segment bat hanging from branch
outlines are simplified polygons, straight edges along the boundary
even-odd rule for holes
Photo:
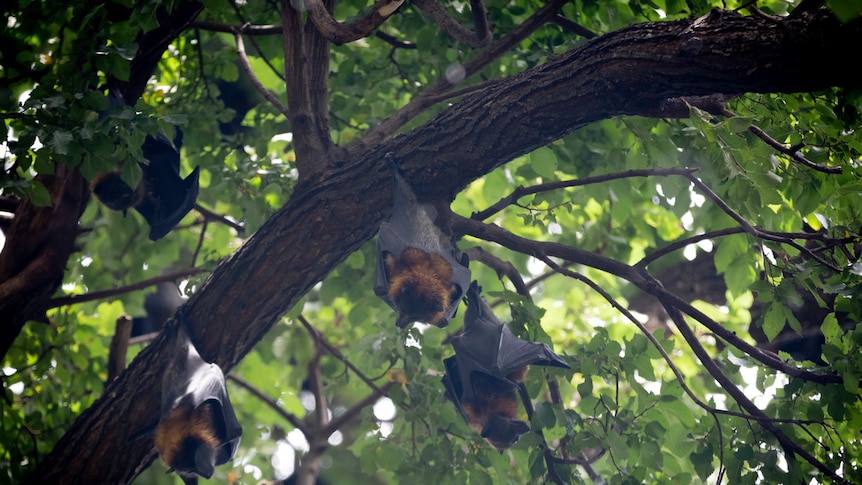
[[[471,275],[465,253],[459,259],[457,250],[451,236],[444,233],[436,223],[437,213],[433,205],[419,203],[412,189],[400,173],[391,156],[387,153],[386,160],[394,179],[392,215],[388,221],[381,224],[377,239],[377,262],[374,292],[398,313],[396,324],[401,329],[415,321],[445,327],[456,312],[465,288],[469,286]]]
[[[198,476],[211,478],[215,466],[231,461],[237,449],[242,431],[229,398],[224,374],[219,366],[204,361],[190,341],[180,308],[176,318],[166,324],[165,331],[172,340],[172,359],[163,377],[161,418],[155,430],[154,437],[155,446],[170,472],[175,471],[187,485],[196,485]]]
[[[181,138],[179,130],[176,145],[160,133],[156,136],[148,136],[142,146],[143,156],[149,163],[139,163],[142,173],[141,182],[133,189],[121,179],[121,170],[98,173],[91,183],[91,192],[109,209],[126,212],[129,208],[134,208],[144,217],[150,227],[149,238],[154,241],[161,239],[193,208],[199,192],[199,167],[197,167],[184,179],[179,176],[180,156],[178,148]],[[125,104],[122,96],[117,90],[110,90],[111,105]]]
[[[546,344],[526,341],[517,337],[496,317],[480,294],[480,287],[474,282],[466,293],[467,308],[465,312],[463,332],[451,338],[455,355],[444,360],[446,372],[443,378],[447,398],[452,401],[466,422],[500,452],[514,445],[530,428],[526,423],[518,419],[517,388],[524,380],[529,364],[570,368],[567,362],[552,351]]]

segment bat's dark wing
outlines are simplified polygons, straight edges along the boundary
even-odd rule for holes
[[[465,421],[469,422],[469,417],[466,413],[462,405],[463,386],[462,375],[458,367],[457,357],[453,356],[443,360],[446,371],[442,379],[445,389],[445,395],[455,406]]]
[[[509,375],[529,365],[539,365],[571,368],[568,364],[545,344],[526,341],[515,336],[493,313],[480,294],[480,288],[474,283],[467,292],[467,307],[464,318],[464,332],[452,338],[452,345],[455,350],[462,382],[469,382],[471,372],[481,372],[500,379],[509,380]],[[464,394],[465,401],[472,399],[472,389],[465,385]]]
[[[224,373],[218,365],[205,362],[192,343],[181,321],[171,320],[165,325],[165,330],[173,341],[173,359],[164,375],[162,389],[162,416],[168,415],[172,409],[182,402],[190,403],[194,409],[206,402],[211,402],[217,409],[214,424],[219,440],[222,444],[217,453],[215,465],[220,465],[232,459],[238,446],[242,431],[228,395]]]
[[[154,241],[164,237],[194,206],[199,190],[199,167],[195,168],[190,175],[183,179],[179,175],[180,154],[171,142],[160,133],[157,137],[147,137],[142,147],[144,157],[149,161],[148,165],[141,165],[143,172],[143,181],[146,190],[142,199],[134,208],[147,220],[150,227],[149,238]]]
[[[431,253],[436,253],[443,257],[452,269],[452,282],[458,289],[444,313],[447,321],[455,315],[459,304],[470,284],[471,274],[465,254],[459,260],[459,253],[450,236],[446,235],[435,225],[436,209],[430,204],[420,204],[393,162],[389,160],[390,168],[393,173],[393,205],[392,214],[387,222],[381,224],[377,239],[377,260],[374,289],[375,294],[385,301],[395,312],[400,312],[398,306],[388,295],[390,281],[384,257],[388,253],[398,258],[405,249],[413,247]]]
[[[192,377],[189,387],[190,393],[188,397],[195,408],[207,402],[211,402],[217,410],[214,417],[214,425],[222,445],[217,451],[215,465],[221,465],[231,460],[236,452],[242,433],[242,428],[238,421],[228,395],[224,374],[218,365],[210,363],[200,367]]]

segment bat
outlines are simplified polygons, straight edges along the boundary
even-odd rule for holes
[[[187,485],[196,485],[198,475],[209,479],[214,471],[214,467],[231,461],[237,449],[242,431],[229,398],[223,371],[215,364],[205,362],[191,342],[180,318],[166,324],[165,330],[172,341],[172,359],[163,377],[161,417],[154,434],[154,444],[162,459],[169,468],[168,473],[175,471]]]
[[[142,171],[141,181],[136,188],[132,188],[121,179],[120,170],[98,173],[91,182],[91,191],[101,203],[110,209],[125,212],[130,208],[134,208],[144,217],[150,227],[149,236],[150,240],[155,241],[165,236],[194,206],[199,190],[199,167],[197,167],[184,179],[179,176],[180,155],[176,145],[160,133],[156,137],[148,136],[142,146],[143,156],[149,163],[139,163]],[[110,95],[112,106],[124,103],[122,96],[117,90],[111,90]],[[181,134],[178,130],[177,146],[180,142]]]
[[[437,213],[432,205],[420,203],[388,153],[387,163],[393,175],[393,212],[389,220],[381,224],[377,239],[377,259],[374,292],[398,313],[395,326],[403,328],[415,321],[445,327],[456,312],[464,291],[470,284],[471,274],[468,267],[469,262],[465,254],[460,257],[452,239],[435,224]]]
[[[466,293],[467,307],[464,317],[464,330],[451,340],[455,355],[443,361],[447,371],[443,378],[447,398],[453,402],[467,423],[500,451],[512,446],[529,428],[525,422],[517,420],[517,401],[515,390],[524,380],[529,364],[570,368],[567,362],[552,351],[546,344],[526,341],[515,336],[494,314],[480,294],[480,287],[474,281]]]

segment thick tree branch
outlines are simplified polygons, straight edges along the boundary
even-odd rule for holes
[[[6,242],[0,254],[0,327],[0,358],[4,357],[28,319],[34,318],[44,310],[43,305],[60,286],[67,261],[75,250],[75,240],[78,234],[78,220],[89,199],[89,192],[86,182],[78,170],[63,164],[59,164],[54,175],[41,176],[37,179],[49,190],[52,207],[36,207],[30,199],[23,200],[18,207],[6,236]]]

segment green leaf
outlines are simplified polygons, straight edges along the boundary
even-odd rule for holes
[[[769,304],[763,318],[762,328],[768,340],[771,341],[783,330],[786,320],[783,306],[774,302]]]
[[[28,191],[28,195],[35,206],[40,207],[47,207],[52,205],[50,193],[46,187],[40,182],[34,179]]]
[[[531,166],[535,172],[541,176],[545,180],[552,180],[556,178],[555,171],[557,167],[557,156],[552,150],[546,147],[543,147],[536,150],[530,154],[530,160]]]
[[[74,137],[71,132],[59,129],[53,132],[47,145],[50,146],[54,153],[61,155],[65,155],[69,153],[69,145],[72,141]]]

